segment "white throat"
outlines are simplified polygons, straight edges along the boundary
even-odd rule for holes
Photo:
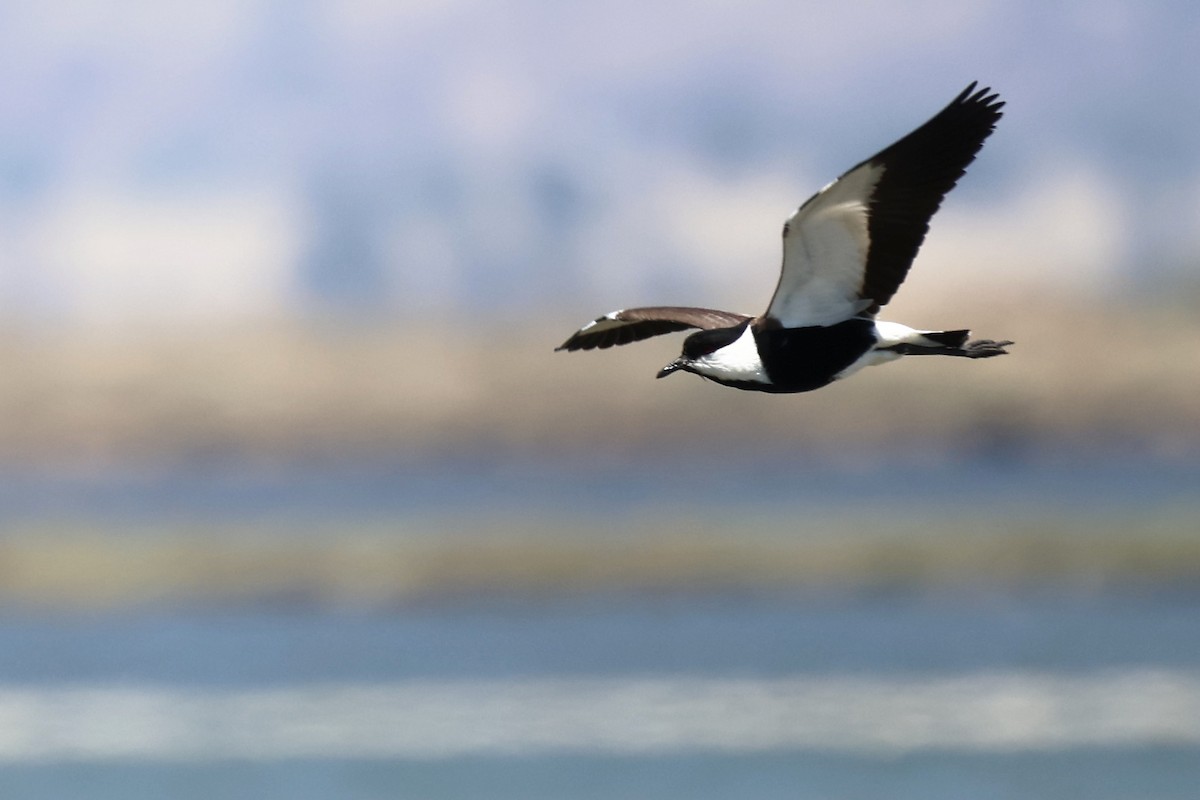
[[[690,363],[691,369],[704,376],[727,381],[748,381],[762,383],[770,383],[759,354],[751,326],[747,325],[737,340],[709,354],[701,357]]]

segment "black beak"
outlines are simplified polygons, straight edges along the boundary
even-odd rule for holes
[[[683,364],[681,363],[682,359],[677,359],[667,365],[657,373],[656,378],[661,379],[682,368]]]

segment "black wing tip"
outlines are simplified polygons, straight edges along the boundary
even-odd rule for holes
[[[570,337],[565,341],[554,349],[554,352],[566,351],[567,352],[573,352],[582,350],[603,349],[613,346],[615,342],[604,339],[601,335],[597,334],[593,335],[588,335],[577,332]]]
[[[554,352],[558,352],[562,351],[569,352],[586,351],[596,349],[606,349],[614,346],[618,342],[607,340],[589,341],[588,337],[583,337],[575,335],[562,344],[554,348]]]
[[[565,341],[554,349],[554,352],[566,351],[571,352],[582,350],[603,349],[613,346],[615,342],[606,340],[601,333],[586,333],[587,328],[608,319],[610,315],[606,315],[597,318],[583,328],[575,332]],[[621,312],[613,312],[618,315]]]
[[[979,87],[979,81],[973,81],[949,104],[953,106],[960,106],[964,105],[979,106],[995,114],[997,121],[1002,115],[1001,110],[1006,105],[1005,101],[999,99],[999,93],[992,90],[990,86]]]

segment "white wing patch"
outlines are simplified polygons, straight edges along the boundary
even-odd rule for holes
[[[790,217],[785,228],[783,265],[780,280],[767,312],[787,328],[836,324],[852,317],[871,304],[859,297],[869,250],[869,200],[885,169],[882,164],[865,163],[825,187]]]
[[[598,333],[608,329],[623,327],[632,323],[626,321],[622,321],[617,318],[621,310],[608,313],[583,326],[578,332],[578,334],[591,333]]]

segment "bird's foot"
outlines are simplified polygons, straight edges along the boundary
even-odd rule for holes
[[[1013,341],[1003,340],[999,341],[987,339],[983,339],[970,342],[965,345],[962,350],[962,355],[971,358],[985,358],[1007,354],[1008,352],[1005,348],[1015,343]]]

